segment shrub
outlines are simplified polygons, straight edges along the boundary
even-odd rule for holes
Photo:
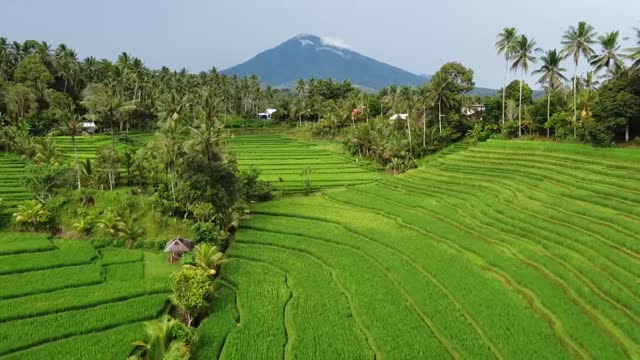
[[[51,219],[51,214],[45,205],[35,200],[30,200],[18,206],[17,212],[12,215],[17,223],[24,227],[34,230],[42,228],[48,224]]]
[[[197,223],[193,226],[194,236],[194,243],[206,243],[217,244],[220,237],[220,229],[216,224],[208,222],[209,223]]]

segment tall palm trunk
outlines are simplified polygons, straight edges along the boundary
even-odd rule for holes
[[[518,121],[519,125],[518,132],[518,136],[521,137],[522,135],[522,100],[523,86],[523,82],[524,70],[521,70],[521,74],[519,92],[519,108]]]
[[[442,119],[441,106],[442,99],[440,96],[438,104],[438,115],[439,129],[439,133],[442,134],[442,124],[441,117]]]
[[[550,121],[550,108],[551,92],[551,88],[549,84],[548,95],[548,104],[547,113],[547,138],[550,137],[550,133],[548,125]]]
[[[113,124],[113,117],[111,114],[110,119],[112,149],[112,157],[116,156],[115,155],[115,138]],[[115,178],[114,170],[113,167],[113,163],[109,168],[109,175],[110,191],[113,191],[113,185]]]
[[[410,153],[412,154],[412,143],[411,126],[410,122],[411,114],[411,110],[409,110],[407,116],[407,126],[408,130],[409,146]]]
[[[574,73],[573,86],[573,91],[574,103],[573,101],[574,109],[573,125],[574,133],[574,138],[577,138],[577,76],[578,60],[576,60],[575,63]]]
[[[426,106],[423,111],[423,119],[422,117],[423,123],[423,147],[426,147]]]
[[[80,164],[76,145],[75,134],[72,133],[71,138],[72,136],[72,142],[74,150],[76,165],[77,176],[77,180],[78,190],[81,190],[81,180],[80,173],[81,175]]]
[[[506,85],[508,70],[509,66],[509,62],[507,59],[506,64],[505,71],[504,75],[502,101],[502,123],[503,127],[505,123],[506,106],[505,108],[506,98]]]

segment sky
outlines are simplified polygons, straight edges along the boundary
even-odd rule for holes
[[[476,86],[496,88],[502,87],[505,63],[495,52],[496,35],[505,27],[514,26],[521,33],[534,38],[541,49],[559,48],[562,35],[569,26],[585,19],[601,33],[619,29],[624,37],[634,36],[633,27],[640,27],[640,0],[539,0],[526,2],[515,0],[446,0],[442,1],[416,0],[194,0],[2,0],[0,7],[0,35],[11,40],[43,40],[55,45],[62,42],[76,50],[81,58],[89,56],[113,59],[123,50],[142,59],[147,66],[157,69],[163,65],[176,69],[184,67],[195,72],[212,68],[224,69],[245,61],[262,51],[275,46],[300,33],[306,33],[328,37],[365,55],[418,74],[432,74],[445,62],[458,61],[475,71]],[[624,44],[630,47],[635,39],[628,39]]]

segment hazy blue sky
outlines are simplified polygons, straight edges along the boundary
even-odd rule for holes
[[[538,0],[534,1],[500,0],[489,1],[471,0],[428,1],[410,0],[328,0],[315,1],[295,0],[115,0],[103,1],[81,0],[3,0],[0,6],[0,35],[15,40],[36,39],[55,44],[62,42],[75,49],[81,57],[92,56],[114,59],[123,50],[141,58],[149,67],[168,66],[172,68],[185,67],[195,72],[213,66],[223,69],[244,61],[261,51],[274,46],[299,33],[306,33],[337,38],[366,55],[416,73],[433,73],[444,62],[454,59],[474,69],[478,86],[497,87],[502,85],[504,62],[496,56],[494,48],[495,36],[504,26],[514,26],[537,41],[539,46],[545,48],[559,47],[560,38],[569,25],[585,19],[601,32],[620,29],[625,37],[633,35],[632,28],[640,26],[640,0]]]

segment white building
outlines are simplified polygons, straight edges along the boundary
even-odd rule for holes
[[[395,114],[388,119],[394,121],[398,119],[404,120],[407,120],[408,118],[408,114]]]
[[[481,104],[476,103],[467,107],[462,107],[461,111],[463,115],[470,116],[476,115],[477,116],[482,114],[485,110],[485,106]]]
[[[95,123],[93,122],[84,122],[80,124],[84,132],[86,132],[90,134],[94,134],[97,127]]]
[[[271,120],[274,113],[277,112],[277,109],[266,109],[266,111],[258,114],[258,118],[260,119],[267,120]]]

